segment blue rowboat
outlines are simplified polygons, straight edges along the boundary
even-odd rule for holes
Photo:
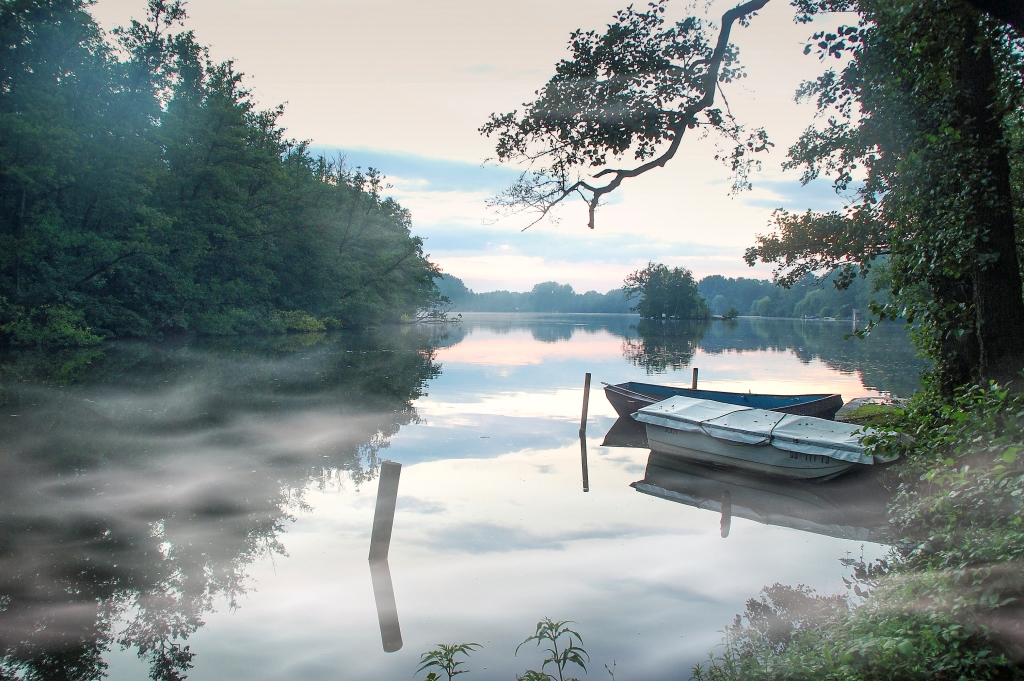
[[[629,417],[637,411],[652,404],[677,396],[708,400],[745,407],[833,420],[837,412],[843,405],[842,397],[837,394],[817,394],[783,395],[740,393],[695,389],[635,382],[616,384],[604,383],[606,397],[620,416]]]

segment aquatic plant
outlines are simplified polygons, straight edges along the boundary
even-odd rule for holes
[[[468,672],[468,669],[457,669],[466,662],[454,659],[458,654],[468,657],[472,650],[480,648],[480,644],[474,643],[458,643],[456,644],[436,644],[437,647],[421,655],[420,662],[421,664],[416,673],[435,667],[444,671],[447,676],[448,681],[452,681],[454,676]],[[425,681],[434,681],[440,679],[436,672],[430,672]]]
[[[579,681],[574,678],[564,677],[566,667],[570,664],[574,664],[586,671],[586,664],[590,658],[585,649],[580,634],[567,626],[572,621],[554,621],[549,618],[545,618],[537,623],[535,632],[516,647],[516,656],[522,646],[532,641],[539,647],[545,643],[549,646],[545,650],[547,656],[542,663],[541,671],[529,670],[522,676],[517,681]],[[548,665],[554,665],[557,672],[557,677],[546,672]],[[564,638],[560,648],[559,643]]]

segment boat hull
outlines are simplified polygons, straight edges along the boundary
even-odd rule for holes
[[[844,405],[841,396],[837,394],[778,395],[737,393],[718,391],[696,390],[670,386],[630,382],[618,384],[605,384],[606,397],[620,416],[629,417],[638,410],[674,396],[681,396],[710,400],[743,406],[747,406],[798,415],[834,420],[837,412]]]
[[[683,458],[688,461],[737,469],[789,479],[812,480],[825,480],[840,475],[858,464],[821,455],[797,453],[780,449],[770,444],[753,445],[747,444],[736,444],[713,437],[703,433],[678,430],[648,423],[646,427],[648,444],[652,451]]]

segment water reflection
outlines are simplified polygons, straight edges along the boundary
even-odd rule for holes
[[[709,489],[709,499],[723,505],[729,491],[728,541],[720,540],[720,518],[630,489],[649,463],[646,449],[614,449],[624,441],[645,448],[644,434],[609,431],[604,441],[579,439],[581,375],[592,371],[596,380],[641,380],[651,363],[640,355],[652,347],[668,368],[664,382],[689,383],[689,372],[674,378],[670,369],[691,352],[705,386],[771,392],[805,392],[840,386],[847,397],[867,394],[854,359],[848,375],[827,366],[847,350],[812,345],[783,321],[778,349],[754,350],[759,321],[742,320],[729,332],[717,321],[696,338],[642,337],[635,316],[468,317],[462,326],[440,330],[388,329],[385,336],[292,336],[263,340],[118,346],[45,358],[29,352],[7,357],[0,369],[0,678],[109,678],[294,679],[337,677],[339,659],[351,679],[404,678],[416,668],[418,654],[440,640],[486,640],[478,665],[496,678],[512,678],[523,669],[511,653],[528,627],[545,615],[581,620],[599,661],[617,660],[635,678],[666,681],[699,660],[718,639],[717,631],[766,580],[823,585],[835,577],[835,557],[857,547],[849,541],[746,522],[740,508],[755,509],[734,486]],[[385,561],[366,561],[381,457],[403,463],[396,540]],[[615,414],[603,397],[590,403],[590,432],[605,433]],[[623,359],[625,342],[636,346],[638,365]],[[849,344],[836,327],[832,344]]]
[[[581,457],[582,479],[583,492],[590,492],[589,475],[588,455],[587,448],[586,435],[582,431],[580,435]]]
[[[721,514],[721,537],[728,537],[733,517],[741,517],[767,525],[775,525],[833,537],[881,543],[888,541],[886,509],[891,496],[875,471],[855,472],[831,481],[814,483],[778,479],[690,463],[678,457],[651,452],[643,479],[631,485],[641,493]]]
[[[625,338],[623,345],[623,356],[631,363],[646,370],[648,374],[663,373],[669,370],[676,370],[689,366],[706,333],[713,327],[713,323],[705,321],[640,320],[636,326],[636,338]]]
[[[370,560],[369,564],[375,603],[377,611],[383,650],[386,653],[396,652],[403,647],[403,642],[396,601],[388,560],[386,559]]]
[[[134,648],[154,679],[183,679],[197,654],[186,642],[218,601],[234,607],[247,590],[247,567],[258,559],[285,555],[279,536],[295,513],[306,508],[305,490],[370,480],[377,475],[380,454],[400,427],[419,420],[412,403],[439,369],[432,357],[439,338],[413,330],[381,336],[291,337],[262,342],[113,346],[62,373],[61,365],[33,365],[25,352],[3,362],[0,475],[0,678],[97,679],[105,675],[104,655],[116,646]],[[395,603],[386,564],[371,569],[375,590]],[[384,605],[381,620],[385,646],[394,645],[398,619]],[[71,376],[85,382],[59,386]]]
[[[570,339],[576,343],[584,337],[607,334],[620,339],[621,357],[649,375],[669,373],[690,367],[697,356],[774,352],[791,353],[806,365],[818,359],[832,371],[859,374],[865,387],[900,396],[909,396],[919,388],[919,375],[929,364],[918,355],[902,323],[884,323],[876,327],[867,339],[845,338],[851,331],[850,323],[792,319],[744,318],[729,322],[713,321],[642,320],[633,315],[565,315],[468,313],[464,324],[453,330],[442,346],[454,346],[475,330],[484,329],[498,337],[525,333],[535,341],[551,344]],[[702,380],[716,381],[718,376],[701,372]]]
[[[401,464],[384,460],[379,467],[378,488],[371,538],[369,558],[374,595],[384,652],[390,653],[401,649],[403,644],[395,597],[388,560],[397,501],[398,488],[401,472]]]
[[[621,447],[649,449],[646,433],[646,425],[628,417],[619,417],[607,432],[601,446],[610,447]]]

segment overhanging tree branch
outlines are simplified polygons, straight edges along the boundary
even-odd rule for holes
[[[713,108],[719,82],[727,82],[741,73],[730,37],[733,26],[767,5],[770,0],[749,0],[724,13],[714,48],[706,37],[704,22],[691,17],[666,30],[662,29],[665,0],[660,0],[643,14],[629,8],[619,13],[605,35],[576,31],[572,36],[573,60],[560,62],[553,77],[519,120],[516,112],[493,117],[480,131],[487,135],[498,133],[498,160],[525,160],[532,166],[543,158],[548,165],[524,172],[516,183],[493,201],[491,205],[540,213],[527,228],[546,218],[554,207],[576,194],[588,204],[588,227],[595,228],[595,214],[603,197],[617,189],[624,181],[663,166],[677,154],[686,130],[700,126],[715,128],[736,143],[738,149],[730,158],[735,172],[744,177],[752,154],[771,146],[763,130],[756,130],[745,143],[741,139],[743,130],[728,113]],[[617,156],[630,149],[642,163],[632,168],[605,168],[586,178],[569,179],[575,168],[603,166],[608,155]],[[666,141],[669,146],[658,154],[657,146]],[[678,109],[663,106],[679,101]]]

